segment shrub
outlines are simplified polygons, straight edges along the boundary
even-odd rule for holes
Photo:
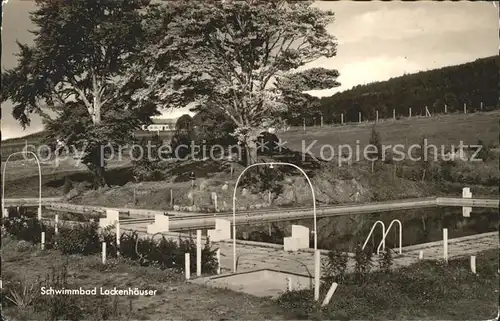
[[[327,258],[327,262],[323,265],[324,276],[327,281],[341,283],[345,278],[347,269],[348,257],[347,253],[342,252],[337,250],[332,250],[334,251],[329,251]]]
[[[63,254],[80,254],[87,255],[100,252],[101,246],[98,230],[98,225],[95,223],[84,223],[86,224],[77,225],[73,227],[61,227],[58,236],[56,237],[57,243],[57,247]]]
[[[355,250],[355,266],[354,270],[355,274],[358,279],[358,280],[363,279],[365,279],[370,272],[373,265],[372,258],[372,252],[367,250],[363,250],[361,246],[359,245],[358,245]]]
[[[313,298],[314,298],[312,290],[300,290],[298,291],[288,291],[284,293],[278,297],[277,302],[285,311],[293,312],[294,316],[298,319],[308,319],[314,310]]]
[[[387,250],[381,252],[379,255],[379,268],[383,271],[387,273],[389,273],[393,264],[393,259],[392,250],[390,249],[385,249]]]

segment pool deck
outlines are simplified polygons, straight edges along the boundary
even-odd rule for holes
[[[287,252],[283,250],[283,245],[237,240],[236,252],[237,256],[237,272],[241,272],[264,269],[268,269],[298,274],[306,276],[314,274],[314,249],[305,249],[294,252]],[[457,238],[448,239],[448,259],[473,255],[484,250],[499,249],[499,232],[492,232]],[[443,241],[433,242],[403,247],[402,254],[398,254],[398,249],[394,249],[393,263],[395,268],[409,265],[419,260],[419,252],[423,250],[423,259],[439,260],[443,258]],[[220,242],[213,242],[212,247],[220,249],[221,257],[221,273],[233,271],[233,248],[232,239]],[[134,224],[134,226],[124,226],[121,231],[132,230],[144,236],[146,235],[146,224]],[[174,239],[180,237],[178,232],[163,233],[166,237]],[[326,262],[328,251],[322,250],[322,261]],[[355,261],[351,258],[348,263],[348,269],[352,269]],[[196,277],[196,271],[192,271],[191,275]],[[203,245],[206,238],[202,238]]]

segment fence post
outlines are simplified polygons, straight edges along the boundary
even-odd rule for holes
[[[447,106],[445,103],[444,108],[444,112],[446,115],[447,111]]]
[[[201,230],[197,230],[197,240],[196,244],[197,250],[196,254],[197,266],[197,275],[198,277],[201,276],[201,268],[202,270],[201,261],[202,252],[201,245]]]
[[[448,259],[448,230],[449,229],[445,228],[443,230],[443,258],[447,263]]]
[[[379,114],[377,109],[376,114],[376,122],[378,122],[379,118]]]
[[[467,108],[466,103],[463,104],[464,108],[463,106],[464,112],[465,115],[467,112]]]
[[[344,116],[342,112],[341,117],[341,123],[343,126],[344,122]]]
[[[106,262],[106,255],[107,257],[106,250],[106,242],[102,242],[102,264],[105,264]]]
[[[323,307],[328,305],[338,285],[338,284],[334,282],[331,286],[329,290],[326,295],[322,304]]]
[[[116,237],[117,251],[117,255],[119,258],[120,254],[120,224],[118,220],[116,223]]]
[[[58,233],[58,227],[59,221],[58,217],[59,218],[57,214],[55,216],[55,228],[54,226],[55,235],[59,234]]]
[[[221,262],[220,249],[217,249],[216,253],[217,265],[217,274],[220,274],[221,272]]]
[[[185,274],[186,280],[189,280],[190,278],[190,253],[185,253]]]
[[[358,112],[358,122],[361,123],[362,119],[361,112]]]
[[[45,248],[45,232],[41,232],[41,249],[44,250]]]
[[[412,111],[410,106],[408,114],[409,116],[410,119],[412,115]]]
[[[393,109],[393,120],[396,120],[396,116],[395,109]]]
[[[482,112],[483,108],[483,103],[481,100],[480,105],[480,109]]]
[[[473,274],[476,274],[476,256],[471,256],[470,260],[471,270]]]

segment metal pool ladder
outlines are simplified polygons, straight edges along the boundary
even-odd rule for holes
[[[385,238],[386,234],[385,229],[385,224],[381,221],[379,220],[374,223],[364,243],[362,247],[362,250],[364,250],[377,224],[381,224],[382,226],[382,231],[383,237],[378,248],[377,249],[377,254],[379,254],[379,249],[381,244],[384,250],[385,248]],[[392,226],[392,223],[391,224]]]
[[[399,225],[399,254],[402,254],[402,224],[400,220],[396,219],[394,219],[390,224],[387,229],[383,235],[382,240],[377,248],[377,253],[379,253],[380,248],[382,245],[385,249],[385,239],[389,232],[391,228],[394,223],[398,223]]]
[[[398,223],[399,225],[399,254],[403,253],[402,252],[402,224],[400,220],[396,219],[394,219],[389,225],[386,231],[385,224],[381,221],[380,220],[375,222],[372,227],[362,247],[362,250],[364,250],[374,230],[377,225],[378,224],[382,225],[382,239],[379,244],[377,248],[377,254],[379,254],[381,249],[385,251],[385,240],[390,230],[394,223]]]

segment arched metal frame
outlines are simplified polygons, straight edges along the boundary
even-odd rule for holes
[[[364,250],[377,224],[381,224],[382,226],[382,235],[385,236],[386,232],[385,225],[382,221],[379,220],[374,223],[364,243],[362,247],[362,250]],[[383,237],[383,238],[380,244],[382,244],[384,250],[385,248],[385,237]],[[377,248],[377,254],[379,254],[379,250]]]
[[[377,248],[377,252],[378,254],[381,246],[383,241],[385,247],[385,239],[389,232],[391,228],[394,223],[398,223],[399,225],[399,254],[402,254],[402,224],[400,220],[396,219],[394,219],[390,224],[387,229],[383,235],[383,237],[378,247]]]
[[[4,169],[3,167],[2,182],[2,216],[4,215],[5,207],[5,174],[7,166],[9,160],[12,156],[20,154],[25,154],[23,155],[29,154],[33,155],[36,161],[38,166],[39,176],[39,198],[38,215],[38,219],[41,224],[42,216],[42,208],[41,204],[42,194],[42,184],[41,167],[40,162],[36,154],[32,152],[28,151],[24,151],[20,152],[17,152],[10,154],[5,162]]]
[[[236,273],[237,267],[236,242],[236,198],[237,188],[240,180],[244,173],[249,169],[253,167],[260,166],[266,166],[285,165],[293,167],[298,170],[304,175],[308,182],[311,190],[313,201],[314,231],[313,229],[314,237],[314,250],[316,256],[317,248],[317,226],[316,205],[316,201],[314,189],[310,179],[303,169],[298,166],[294,164],[283,162],[271,162],[267,163],[256,163],[248,166],[241,172],[236,181],[233,193],[233,273]],[[316,267],[315,270],[315,286],[314,293],[315,301],[319,300],[319,288],[320,284],[319,279],[320,275],[316,275]]]

